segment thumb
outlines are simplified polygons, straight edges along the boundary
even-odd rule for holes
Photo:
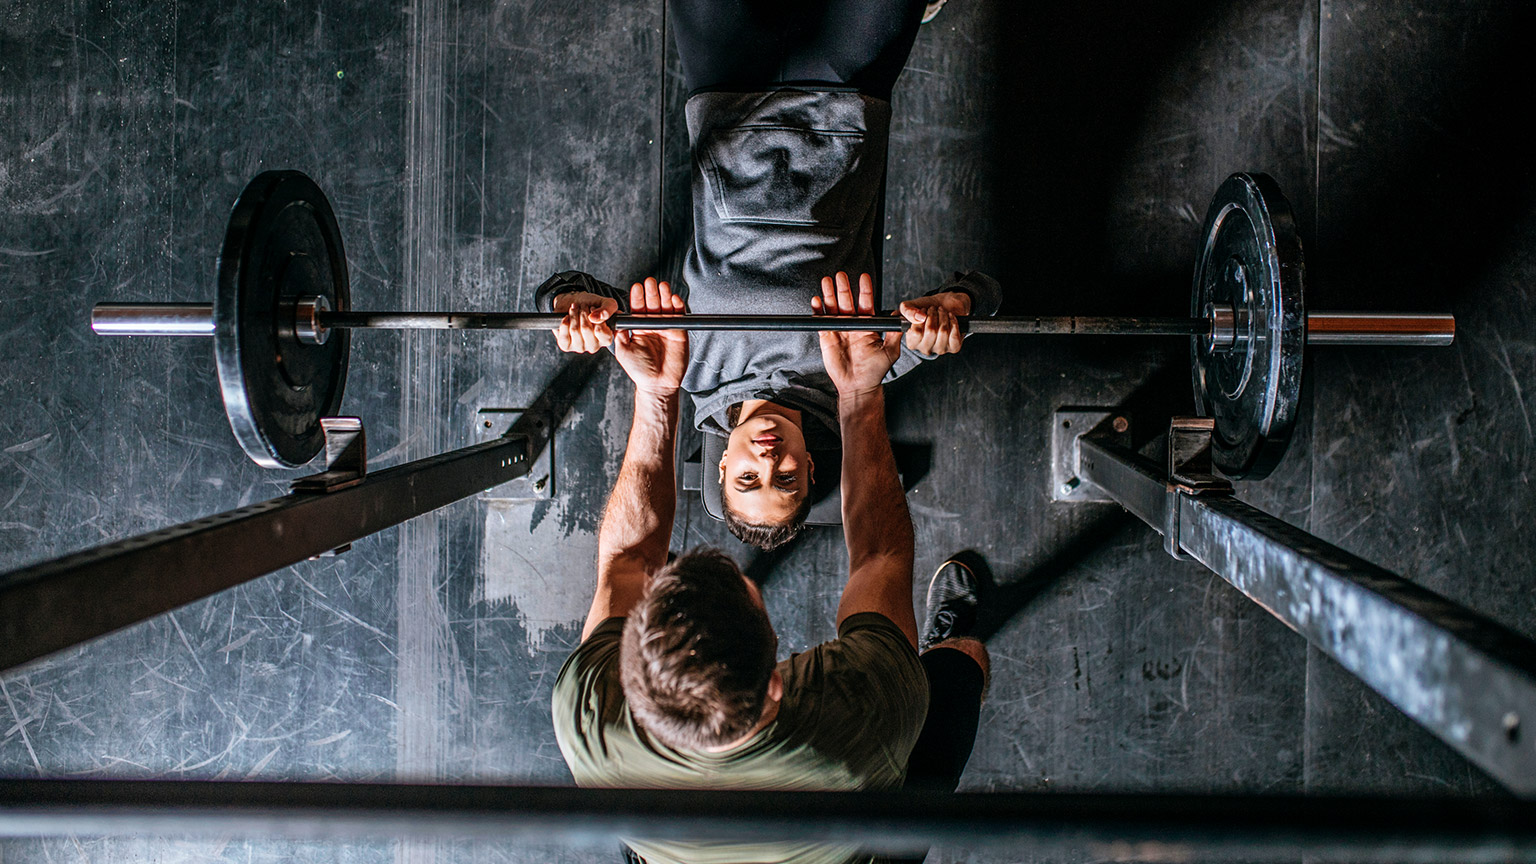
[[[899,310],[903,317],[914,323],[921,323],[927,319],[927,313],[921,308],[913,304],[909,301],[903,301],[899,306]]]

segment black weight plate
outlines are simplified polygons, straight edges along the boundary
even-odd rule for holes
[[[231,215],[219,267],[219,287],[215,305],[215,353],[226,412],[237,440],[250,458],[265,467],[297,467],[310,461],[325,445],[319,418],[338,415],[348,365],[349,332],[333,331],[325,345],[302,344],[292,335],[292,303],[309,294],[325,297],[335,311],[349,309],[349,288],[345,254],[334,214],[324,194],[310,178],[298,171],[267,171],[254,178],[238,198]]]
[[[1205,219],[1202,248],[1196,262],[1191,307],[1193,317],[1205,317],[1211,304],[1229,304],[1236,310],[1238,341],[1228,350],[1214,348],[1208,336],[1191,338],[1194,393],[1199,415],[1214,418],[1213,461],[1218,470],[1235,479],[1257,479],[1267,476],[1281,460],[1290,441],[1299,405],[1306,329],[1303,256],[1291,208],[1275,182],[1266,175],[1238,173],[1228,178],[1216,192]]]

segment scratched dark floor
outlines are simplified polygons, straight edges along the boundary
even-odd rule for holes
[[[1008,284],[1012,312],[1183,314],[1200,218],[1219,180],[1234,170],[1267,170],[1290,194],[1307,244],[1314,307],[1453,311],[1462,334],[1453,349],[1315,349],[1298,441],[1275,476],[1240,493],[1299,525],[1536,637],[1532,405],[1536,397],[1536,185],[1525,113],[1536,77],[1527,55],[1534,9],[1523,2],[1312,0],[1066,4],[954,0],[919,37],[896,97],[885,243],[888,291],[918,294],[957,267],[985,268]],[[357,306],[527,308],[527,292],[553,270],[581,268],[613,281],[675,270],[688,212],[680,75],[661,2],[265,0],[12,0],[0,15],[0,570],[280,494],[294,472],[267,472],[244,460],[223,419],[207,343],[93,338],[86,312],[98,300],[206,300],[228,208],[249,177],[266,168],[301,168],[328,190],[346,238]],[[1111,507],[1051,505],[1047,485],[1048,417],[1058,405],[1131,404],[1144,437],[1190,407],[1187,350],[1175,342],[994,338],[910,376],[893,389],[892,434],[912,456],[920,583],[951,552],[976,550],[1010,589],[1010,615],[992,641],[995,680],[963,788],[978,790],[1366,791],[1497,796],[1493,784],[1207,571],[1165,558],[1153,533]],[[294,567],[0,677],[0,775],[34,776],[570,782],[549,727],[548,694],[590,598],[595,524],[627,427],[627,385],[610,362],[559,427],[554,495],[549,501],[468,501],[362,541],[340,558]],[[478,409],[526,405],[560,362],[546,337],[373,333],[356,337],[346,410],[364,417],[377,466],[467,444]],[[608,849],[550,849],[487,843],[327,844],[148,837],[0,840],[0,861],[614,861]],[[761,574],[786,653],[828,638],[845,562],[838,534],[820,530],[777,561],[754,560],[685,495],[675,545],[722,544]],[[1028,855],[939,849],[929,860],[1012,861]]]

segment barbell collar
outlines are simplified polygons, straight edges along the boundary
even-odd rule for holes
[[[1213,349],[1220,351],[1230,350],[1236,342],[1238,333],[1237,312],[1231,304],[1210,303],[1205,306],[1204,319],[1210,323],[1209,338]]]
[[[299,298],[294,305],[294,315],[293,334],[301,343],[313,345],[323,345],[328,340],[331,328],[321,322],[321,316],[332,310],[329,302],[324,296],[312,295]]]

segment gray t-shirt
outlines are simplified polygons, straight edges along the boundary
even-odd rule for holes
[[[927,711],[928,683],[917,654],[894,623],[877,613],[861,613],[844,620],[837,638],[778,663],[785,691],[776,718],[745,743],[721,753],[676,750],[650,738],[634,721],[620,684],[619,663],[623,618],[605,620],[575,651],[559,673],[553,690],[552,713],[557,741],[578,785],[599,787],[791,790],[899,789]],[[625,840],[650,864],[747,864],[751,862],[793,862],[797,864],[836,864],[855,859],[855,847],[789,843],[747,844],[707,843],[672,838]]]
[[[846,89],[786,88],[763,92],[702,91],[690,97],[685,108],[692,153],[693,236],[679,289],[694,314],[807,315],[823,275],[877,273],[875,236],[879,233],[890,114],[889,103]],[[824,371],[816,332],[698,331],[690,335],[690,360],[682,386],[693,397],[696,424],[725,427],[724,412],[730,405],[752,398],[770,399],[800,409],[836,437],[836,389]],[[971,295],[973,315],[995,315],[1001,300],[1000,286],[989,277],[975,271],[957,274],[934,292],[956,290]],[[572,272],[553,276],[535,295],[540,308],[550,309],[555,295],[576,289],[615,297],[627,309],[627,295],[583,274]],[[886,380],[892,380],[929,358],[904,347]]]

